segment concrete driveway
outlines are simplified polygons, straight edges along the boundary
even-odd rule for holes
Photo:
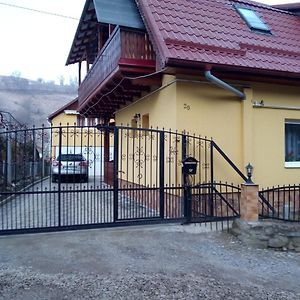
[[[203,232],[205,228],[198,225],[162,225],[154,226],[133,227],[41,234],[0,237],[0,299],[176,299],[300,299],[300,255],[296,253],[280,252],[251,248],[241,244],[237,240],[226,233],[218,232]]]
[[[88,183],[61,183],[60,207],[59,202],[58,184],[51,182],[50,177],[44,180],[30,186],[20,194],[11,197],[7,200],[0,204],[0,230],[22,229],[45,228],[45,227],[66,226],[97,224],[104,224],[113,222],[113,215],[114,207],[112,187],[106,184],[97,177],[90,176]],[[159,212],[155,210],[142,205],[124,194],[119,193],[118,206],[119,220],[125,219],[151,217],[159,216]]]

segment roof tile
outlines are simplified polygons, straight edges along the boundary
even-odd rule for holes
[[[146,23],[151,31],[155,41],[164,43],[160,49],[164,49],[161,55],[164,59],[171,58],[208,63],[227,65],[278,71],[300,73],[300,18],[291,14],[257,2],[238,0],[137,0]],[[233,4],[238,4],[255,10],[268,25],[271,30],[271,35],[259,33],[251,31],[235,9]],[[157,35],[161,38],[156,40]],[[154,16],[149,19],[149,15]]]

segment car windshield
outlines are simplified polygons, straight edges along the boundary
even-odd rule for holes
[[[59,156],[58,156],[57,160],[64,161],[83,161],[85,160],[83,156],[80,154],[65,154],[61,155],[61,160]]]

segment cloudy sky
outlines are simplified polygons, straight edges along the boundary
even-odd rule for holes
[[[33,79],[42,78],[46,80],[53,80],[58,81],[59,76],[64,76],[67,82],[71,76],[77,76],[77,66],[65,67],[65,64],[70,48],[78,23],[78,21],[71,18],[80,18],[82,10],[84,6],[85,0],[0,0],[0,35],[1,39],[0,56],[0,75],[10,75],[16,71],[21,72],[22,77]],[[300,0],[262,0],[259,1],[270,5],[275,4],[299,2]],[[14,5],[66,16],[65,18],[14,7]]]

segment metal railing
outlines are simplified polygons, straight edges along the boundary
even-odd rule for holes
[[[133,60],[136,65],[138,59],[140,64],[142,61],[155,60],[155,53],[146,33],[127,29],[117,26],[99,53],[84,80],[79,87],[78,93],[79,101],[79,105],[82,105],[89,97],[101,84],[106,79],[107,79],[112,72],[117,69],[121,59],[125,59],[128,64]]]
[[[300,185],[289,185],[285,186],[281,186],[264,189],[259,192],[260,196],[264,198],[271,205],[266,205],[264,201],[261,203],[259,212],[262,218],[267,218],[288,221],[300,222]]]
[[[179,221],[208,222],[227,221],[239,216],[239,188],[233,184],[216,182],[218,170],[214,149],[220,150],[213,141],[204,137],[183,133],[161,130],[124,127],[111,127],[99,125],[95,127],[89,126],[63,126],[47,128],[36,128],[0,133],[0,137],[5,141],[1,156],[6,158],[0,174],[4,175],[0,195],[3,201],[0,207],[0,233],[42,231],[110,226],[118,226],[123,224]],[[88,182],[83,182],[87,174],[74,173],[74,163],[63,164],[59,158],[64,154],[80,154],[84,156],[88,166]],[[182,163],[188,157],[194,157],[198,162],[196,173],[190,181],[182,172]],[[8,166],[12,167],[9,177],[7,171]]]

